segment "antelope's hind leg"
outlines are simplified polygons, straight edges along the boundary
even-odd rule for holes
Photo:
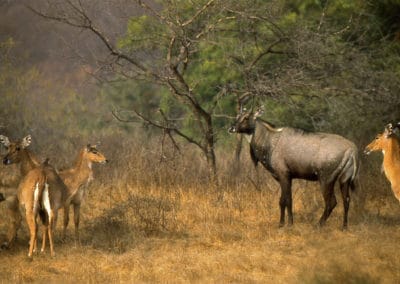
[[[53,237],[53,233],[55,218],[56,220],[55,214],[52,213],[54,212],[51,212],[49,218],[49,223],[47,227],[48,237],[49,237],[50,251],[51,256],[54,257],[55,255],[54,248]]]
[[[340,186],[343,202],[344,210],[343,222],[343,226],[342,229],[345,230],[347,229],[348,223],[348,212],[350,204],[349,184],[349,182],[344,182],[346,183],[341,183]]]
[[[26,214],[26,219],[28,226],[30,234],[30,238],[29,247],[28,257],[31,258],[33,253],[33,251],[37,238],[37,229],[36,216],[32,213],[34,212],[27,211]]]
[[[321,187],[323,196],[325,203],[325,208],[323,213],[320,219],[319,224],[321,226],[323,226],[333,210],[337,204],[336,198],[334,192],[334,182],[330,182],[332,183],[321,183]]]

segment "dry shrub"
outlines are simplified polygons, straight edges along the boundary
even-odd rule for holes
[[[149,196],[141,196],[133,193],[131,193],[127,201],[127,209],[132,216],[134,217],[134,221],[137,225],[139,230],[143,231],[148,235],[156,234],[160,232],[169,231],[173,231],[176,226],[175,222],[176,218],[175,213],[178,209],[179,204],[175,201],[173,201],[166,199]]]

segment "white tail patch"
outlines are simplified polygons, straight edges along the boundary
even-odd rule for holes
[[[43,206],[47,213],[50,219],[51,215],[51,208],[49,194],[49,187],[48,183],[45,183],[45,187],[43,193]]]
[[[34,192],[34,196],[33,211],[35,215],[38,209],[39,201],[39,182],[36,182]]]

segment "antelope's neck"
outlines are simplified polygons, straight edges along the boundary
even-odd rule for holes
[[[75,174],[75,178],[74,178],[79,185],[78,186],[84,185],[85,184],[89,182],[93,179],[92,162],[82,157],[81,161],[76,166],[74,171],[73,171]]]
[[[248,143],[251,143],[252,137],[253,139],[253,134],[243,134],[243,135]]]
[[[395,176],[397,176],[399,171],[400,171],[400,145],[397,139],[391,139],[390,144],[389,142],[389,147],[386,148],[384,152],[384,159],[383,163],[385,174],[392,184],[396,181]]]
[[[25,150],[21,158],[20,170],[22,175],[25,176],[28,172],[37,167],[40,165],[36,158],[32,153],[27,150]]]
[[[271,149],[275,147],[275,146],[278,142],[280,138],[282,133],[282,129],[275,129],[270,125],[266,122],[257,120],[252,142],[259,147]]]

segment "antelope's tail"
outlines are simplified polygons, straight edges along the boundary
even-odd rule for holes
[[[338,169],[340,171],[339,174],[339,180],[341,184],[348,183],[352,191],[355,191],[359,167],[358,153],[357,149],[351,149],[347,150],[341,163]]]
[[[33,206],[33,211],[35,215],[39,214],[40,218],[43,223],[43,224],[47,224],[48,220],[47,212],[45,210],[44,205],[43,207],[44,201],[44,195],[47,188],[47,179],[45,175],[41,174],[37,179],[35,183],[34,192],[34,196],[33,201],[34,199]]]
[[[350,188],[353,192],[357,190],[355,189],[358,188],[359,181],[358,180],[358,175],[360,164],[360,162],[358,158],[358,152],[354,152],[352,153],[353,167],[353,173],[350,180]]]

